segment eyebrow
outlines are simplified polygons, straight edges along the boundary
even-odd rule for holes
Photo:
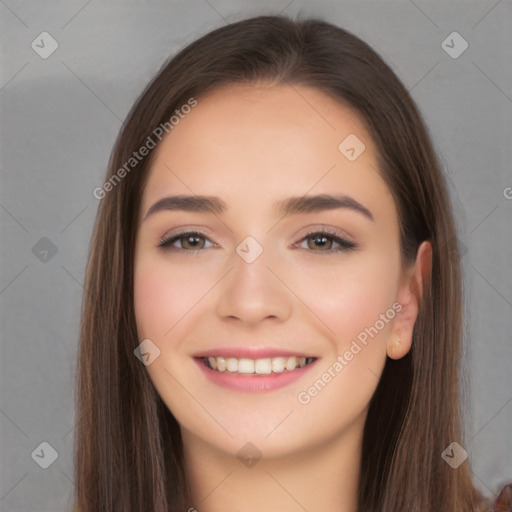
[[[320,195],[290,197],[276,202],[274,206],[276,214],[285,217],[296,214],[303,213],[311,213],[342,208],[352,210],[360,213],[369,219],[373,221],[374,217],[370,210],[353,198],[343,194],[332,195],[328,194],[318,194]],[[179,195],[177,196],[171,196],[160,199],[149,208],[143,220],[147,219],[151,215],[160,211],[175,210],[221,214],[227,211],[227,204],[220,198],[211,196],[185,195]]]

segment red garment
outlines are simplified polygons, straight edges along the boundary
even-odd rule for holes
[[[506,485],[502,488],[493,505],[492,512],[512,512],[512,483]]]

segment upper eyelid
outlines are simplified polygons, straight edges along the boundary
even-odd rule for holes
[[[189,230],[181,231],[168,235],[167,234],[162,237],[158,245],[162,245],[163,243],[173,241],[173,242],[177,241],[181,237],[188,235],[193,235],[202,237],[210,241],[214,245],[219,245],[211,240],[210,236],[204,233],[199,230],[187,229]]]
[[[301,235],[302,236],[301,240],[306,237],[314,234],[318,234],[322,233],[332,235],[330,236],[336,237],[343,238],[348,240],[350,237],[339,231],[333,228],[323,227],[308,230],[307,232]],[[166,234],[162,236],[161,240],[176,238],[185,235],[190,234],[194,234],[202,236],[209,239],[213,242],[210,237],[211,235],[205,232],[200,229],[189,228],[182,231],[180,231],[170,234]]]
[[[295,245],[303,241],[307,238],[317,234],[326,234],[334,239],[338,239],[354,246],[355,248],[356,244],[350,238],[345,236],[343,233],[339,233],[335,228],[323,227],[308,230],[293,244]],[[197,230],[189,228],[172,234],[163,236],[158,245],[162,246],[168,241],[171,246],[170,242],[174,243],[181,237],[187,235],[195,235],[206,239],[215,246],[219,245],[212,240],[208,234],[203,232],[199,229]]]
[[[333,236],[337,236],[351,241],[353,240],[353,236],[343,229],[321,223],[317,224],[312,224],[313,227],[307,226],[301,229],[307,231],[301,236],[304,237],[316,233],[324,232]],[[208,238],[213,236],[213,232],[208,228],[203,226],[191,224],[189,225],[183,225],[177,229],[175,233],[173,228],[166,233],[160,238],[164,239],[191,233],[197,233]]]

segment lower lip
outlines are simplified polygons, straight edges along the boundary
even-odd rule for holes
[[[315,364],[316,360],[309,364],[291,371],[286,370],[281,373],[273,373],[264,375],[232,373],[227,371],[221,372],[211,369],[199,358],[194,358],[199,367],[210,381],[222,387],[238,391],[253,392],[265,392],[275,390],[283,387],[297,380],[310,370],[313,365]]]

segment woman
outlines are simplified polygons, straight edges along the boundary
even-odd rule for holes
[[[461,272],[455,226],[445,182],[421,116],[400,80],[369,46],[346,31],[320,20],[295,21],[279,16],[261,16],[219,28],[189,45],[163,67],[132,108],[116,142],[105,183],[94,191],[100,202],[86,275],[77,384],[76,471],[76,510],[99,511],[335,510],[340,511],[479,511],[489,507],[473,484],[459,417],[459,374],[462,315]],[[494,507],[507,506],[506,488]]]

